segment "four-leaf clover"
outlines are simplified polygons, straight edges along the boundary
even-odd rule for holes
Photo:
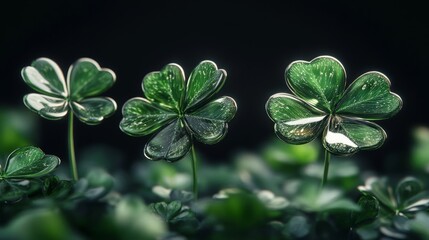
[[[193,138],[207,144],[214,144],[220,141],[227,133],[228,123],[234,116],[237,110],[236,102],[231,97],[225,96],[211,101],[212,96],[220,90],[226,80],[226,70],[218,69],[215,63],[210,61],[203,61],[193,70],[186,82],[183,69],[178,64],[168,64],[160,71],[147,74],[142,81],[142,88],[146,98],[137,97],[131,99],[125,103],[122,110],[123,118],[120,124],[121,130],[130,136],[144,136],[159,130],[147,143],[144,150],[145,156],[153,160],[175,161],[181,159],[191,149]]]
[[[113,99],[106,97],[93,97],[104,92],[114,84],[116,77],[113,71],[109,69],[101,68],[94,60],[87,58],[82,58],[78,60],[69,68],[66,81],[62,72],[58,65],[53,61],[47,58],[39,58],[33,62],[31,66],[24,67],[21,73],[24,80],[27,84],[40,93],[32,93],[24,96],[24,104],[31,110],[36,112],[43,117],[47,119],[54,120],[60,119],[67,115],[69,109],[83,122],[87,124],[98,124],[105,118],[111,116],[115,111],[117,107]]]
[[[275,123],[275,132],[283,141],[294,144],[301,144],[313,141],[323,130],[323,145],[329,152],[339,155],[349,155],[364,149],[374,149],[380,147],[386,139],[386,132],[379,126],[365,120],[380,120],[389,118],[397,113],[402,108],[402,99],[394,93],[390,92],[390,81],[383,73],[372,71],[359,76],[345,91],[346,76],[345,69],[337,59],[329,56],[320,56],[309,62],[303,61],[295,61],[288,66],[285,72],[286,84],[295,95],[284,93],[279,93],[270,97],[266,104],[266,109],[269,116]]]

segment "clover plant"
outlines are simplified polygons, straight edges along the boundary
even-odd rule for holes
[[[295,144],[301,144],[310,142],[322,133],[323,145],[325,149],[325,163],[322,187],[326,184],[329,166],[330,153],[346,156],[353,154],[360,150],[377,149],[383,144],[387,136],[384,130],[378,125],[366,120],[380,120],[389,118],[396,114],[402,107],[402,100],[398,95],[390,91],[390,81],[384,74],[374,71],[368,72],[360,76],[346,89],[346,73],[342,64],[335,58],[328,56],[321,56],[309,61],[294,61],[287,68],[285,72],[286,83],[293,94],[285,93],[279,93],[270,97],[266,104],[266,110],[269,116],[275,123],[275,131],[278,137],[288,143]]]
[[[123,119],[120,123],[120,129],[125,133],[132,136],[144,136],[156,132],[144,147],[144,153],[147,158],[153,160],[164,160],[172,162],[182,159],[191,149],[192,155],[193,179],[194,183],[193,190],[196,197],[197,193],[196,156],[193,144],[194,140],[207,144],[214,144],[220,141],[227,133],[228,123],[234,116],[237,110],[237,105],[233,98],[225,96],[213,100],[212,98],[222,87],[226,79],[226,70],[218,69],[215,63],[211,61],[202,61],[192,72],[186,82],[183,69],[178,65],[173,63],[167,65],[159,71],[148,73],[142,81],[142,88],[146,98],[136,97],[127,101],[122,108]]]
[[[69,113],[68,131],[69,155],[73,179],[78,181],[78,175],[75,157],[73,129],[73,116],[75,115],[81,121],[87,124],[92,125],[99,124],[103,119],[112,115],[116,110],[117,106],[113,99],[106,97],[95,97],[108,89],[114,84],[116,77],[113,71],[109,69],[101,68],[94,60],[87,58],[78,59],[69,69],[67,74],[67,78],[65,78],[59,66],[53,61],[47,58],[39,58],[29,66],[23,68],[21,73],[22,77],[27,84],[39,93],[31,93],[24,96],[24,104],[31,110],[43,117],[50,120],[56,120],[64,118]]]

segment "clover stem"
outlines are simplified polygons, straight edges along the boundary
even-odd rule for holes
[[[322,190],[323,189],[327,183],[329,168],[330,161],[331,155],[325,148],[324,166],[324,171],[321,186]]]
[[[194,144],[192,144],[191,149],[192,162],[193,180],[193,190],[194,198],[197,199],[198,197],[198,187],[197,170],[197,161],[196,154],[194,146]]]
[[[78,179],[78,175],[76,162],[75,155],[74,139],[73,128],[73,117],[74,119],[73,113],[71,110],[69,114],[68,129],[68,147],[69,159],[71,167],[71,171],[73,179],[73,180],[77,181]]]

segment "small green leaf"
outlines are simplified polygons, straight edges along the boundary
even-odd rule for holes
[[[367,195],[369,194],[373,196],[382,204],[388,208],[392,211],[395,211],[397,207],[397,203],[394,197],[393,193],[393,189],[388,186],[387,187],[387,183],[386,179],[369,178],[365,183],[365,186],[359,186],[358,188],[363,194]]]
[[[366,150],[379,148],[384,142],[387,136],[383,129],[376,124],[369,122],[344,117],[332,116],[330,119],[329,124],[325,129],[323,136],[323,145],[331,153],[339,155],[350,155],[360,150]]]
[[[291,63],[286,69],[285,74],[286,81],[290,89],[298,96],[304,99],[308,103],[326,112],[330,112],[334,110],[335,105],[342,95],[345,88],[346,73],[344,68],[338,60],[332,57],[326,56],[322,56],[316,58],[309,62],[305,61],[296,61]]]
[[[158,105],[143,98],[132,98],[125,103],[122,110],[123,118],[120,124],[121,130],[127,134],[133,136],[144,136],[149,134],[159,129],[166,123],[170,121],[175,117],[177,117],[177,114],[159,107]]]
[[[309,142],[316,138],[321,131],[326,121],[325,114],[319,110],[309,105],[292,95],[284,93],[280,93],[271,96],[266,105],[266,110],[269,116],[275,123],[275,132],[279,138],[286,142],[294,144],[301,144]]]
[[[33,62],[31,66],[24,67],[21,72],[22,77],[27,84],[35,90],[42,93],[47,94],[50,96],[65,97],[67,96],[67,91],[65,83],[64,76],[59,66],[53,61],[47,58],[39,58]]]
[[[114,185],[114,180],[112,176],[102,169],[95,169],[91,171],[90,171],[86,178],[85,178],[88,182],[87,188],[85,193],[84,196],[90,199],[98,199],[104,196],[110,192],[113,189]]]
[[[406,201],[410,198],[416,195],[422,191],[423,191],[423,183],[417,179],[413,177],[406,177],[399,182],[397,186],[396,191],[397,202],[400,204],[404,203]]]
[[[173,109],[178,113],[181,108],[185,85],[185,78],[183,69],[179,65],[175,64],[168,64],[158,72],[151,72],[145,76],[142,82],[142,88],[145,95],[148,100],[158,103],[165,108]]]
[[[61,98],[47,96],[40,94],[35,93],[31,93],[24,96],[24,103],[26,107],[43,117],[50,120],[57,120],[62,118],[67,115],[68,111],[68,105],[66,100]]]
[[[185,111],[189,110],[194,107],[205,102],[204,100],[208,100],[211,96],[218,92],[223,85],[227,76],[226,71],[222,69],[218,69],[215,63],[211,61],[206,60],[201,62],[192,72],[189,77],[186,87],[185,107]]]
[[[401,204],[401,206],[399,210],[405,213],[415,213],[420,211],[424,211],[429,209],[429,191],[423,191],[411,197]]]
[[[95,61],[91,59],[87,58],[81,58],[74,63],[69,69],[67,78],[67,82],[69,89],[71,100],[75,101],[79,101],[86,97],[94,96],[100,94],[104,92],[108,89],[115,83],[116,76],[112,70],[104,68],[100,68],[99,64]]]
[[[54,170],[60,163],[60,159],[58,157],[50,155],[45,155],[39,148],[31,147],[24,147],[18,149],[11,153],[7,159],[3,175],[4,178],[12,179],[21,178],[33,178],[42,176],[47,174]]]
[[[228,127],[227,123],[233,118],[237,110],[237,106],[234,100],[230,97],[223,97],[216,100],[210,102],[193,112],[186,114],[185,117],[186,120],[190,129],[196,138],[201,142],[208,144],[213,144],[219,142],[226,134]]]
[[[117,107],[116,103],[113,99],[106,97],[96,97],[92,98],[88,98],[80,101],[81,102],[77,102],[71,101],[71,107],[76,116],[83,122],[90,125],[98,124],[104,119],[110,116],[115,112]]]
[[[374,220],[378,216],[380,209],[379,203],[375,197],[368,195],[364,195],[360,197],[358,201],[358,205],[361,207],[361,211],[352,213],[353,222],[355,226],[359,226],[359,225],[368,223]]]
[[[181,120],[176,120],[168,125],[163,129],[160,132],[156,133],[146,145],[144,151],[146,157],[152,160],[159,160],[163,159],[170,162],[178,160],[185,156],[189,150],[191,146],[191,140]]]
[[[336,112],[339,114],[344,114],[364,118],[368,120],[377,120],[390,118],[398,112],[402,106],[402,100],[397,94],[390,92],[390,81],[384,74],[377,72],[368,72],[359,77],[349,86],[340,102],[338,103]]]
[[[70,195],[72,191],[73,187],[73,183],[71,181],[65,180],[60,180],[57,176],[53,176],[45,179],[43,183],[42,190],[42,191],[44,195],[45,196],[57,199],[63,199]]]
[[[178,201],[171,201],[173,202],[166,204],[168,203],[163,202],[152,204],[151,206],[155,213],[156,213],[160,216],[167,222],[169,222],[175,218],[180,212],[182,208],[182,204]]]

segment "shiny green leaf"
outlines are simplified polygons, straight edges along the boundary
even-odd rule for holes
[[[390,92],[390,81],[384,74],[377,72],[368,72],[359,77],[349,86],[340,102],[338,104],[336,112],[340,114],[355,116],[367,119],[368,120],[376,120],[389,118],[396,114],[402,108],[402,100],[397,94]]]
[[[220,90],[224,83],[227,75],[225,70],[221,69],[218,69],[215,63],[211,61],[206,60],[201,62],[192,72],[189,77],[186,88],[185,107],[185,111],[190,109],[202,103]]]
[[[166,110],[158,106],[158,105],[143,98],[132,98],[125,103],[122,110],[123,118],[120,123],[120,129],[127,134],[133,136],[144,136],[153,132],[159,129],[165,124],[170,121],[175,117],[177,117],[176,113]]]
[[[284,93],[281,93],[271,96],[266,105],[266,110],[269,116],[275,123],[275,131],[278,137],[282,139],[283,141],[294,144],[301,144],[309,142],[318,136],[326,122],[325,113],[309,105],[292,95]]]
[[[39,148],[33,147],[24,147],[16,150],[9,155],[6,162],[3,174],[4,178],[12,179],[19,178],[30,178],[39,177],[47,174],[51,172],[60,164],[60,160],[58,157],[51,155],[45,155]]]
[[[59,66],[53,61],[47,58],[39,58],[33,62],[31,66],[24,67],[21,72],[22,77],[27,84],[35,90],[39,92],[47,94],[51,96],[66,97],[67,95],[67,89],[65,84],[64,76]]]
[[[116,80],[116,76],[112,70],[104,68],[101,68],[97,62],[91,59],[87,58],[82,58],[78,60],[69,68],[67,78],[67,82],[69,89],[71,99],[75,101],[79,101],[86,97],[94,96],[104,92],[112,86]]]
[[[92,98],[88,98],[77,102],[71,101],[71,107],[73,111],[78,119],[87,124],[91,125],[98,124],[104,119],[110,116],[115,112],[117,107],[116,103],[113,99],[106,97],[96,97]]]
[[[383,129],[376,124],[369,122],[337,116],[330,116],[329,124],[325,129],[323,136],[323,145],[331,153],[339,155],[350,155],[360,150],[376,149],[380,147],[384,142],[387,136]]]
[[[167,64],[161,71],[157,72],[151,72],[145,76],[142,82],[142,88],[147,99],[152,101],[158,103],[165,108],[169,108],[173,109],[178,112],[180,111],[184,92],[185,84],[185,78],[183,69],[179,65],[175,64]]]
[[[386,179],[369,178],[365,183],[365,186],[360,186],[358,187],[359,191],[366,195],[371,195],[375,197],[380,203],[387,207],[391,210],[395,210],[397,207],[397,203],[393,195],[393,191],[391,187],[387,186],[387,182]]]
[[[403,202],[400,207],[399,210],[405,213],[415,213],[421,211],[425,211],[429,209],[429,191],[423,191],[411,197]]]
[[[291,63],[286,69],[285,74],[286,81],[290,89],[298,96],[304,99],[308,103],[326,112],[330,112],[334,110],[335,105],[342,95],[345,88],[345,82],[346,78],[345,69],[337,59],[327,56],[322,56],[316,58],[309,62],[305,61],[296,61]]]
[[[31,93],[24,96],[23,100],[26,107],[43,117],[50,120],[57,120],[62,118],[67,115],[68,111],[68,105],[66,100],[61,98],[47,96],[40,94],[35,93]]]
[[[219,142],[225,135],[227,131],[228,127],[227,123],[233,118],[237,110],[237,106],[234,100],[230,97],[222,97],[218,99],[210,102],[193,112],[186,114],[185,117],[187,124],[198,141],[208,144],[213,144]]]
[[[176,120],[168,125],[163,129],[160,132],[156,133],[146,145],[144,151],[146,157],[152,160],[159,160],[163,159],[170,162],[174,161],[179,160],[186,155],[189,150],[191,146],[191,140],[186,130],[184,125],[181,120]]]

